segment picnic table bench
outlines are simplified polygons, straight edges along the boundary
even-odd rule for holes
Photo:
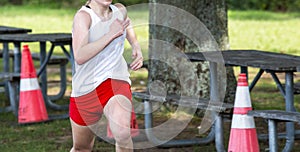
[[[56,55],[52,55],[48,62],[46,63],[49,65],[60,65],[61,63],[63,64],[67,64],[68,62],[68,58],[64,56]],[[33,60],[40,61],[40,59],[41,59],[39,54],[37,53],[31,53],[32,57]],[[14,50],[9,50],[9,58],[12,58],[12,60],[14,56],[13,51]],[[0,49],[0,57],[3,58],[3,50]]]
[[[20,78],[20,74],[18,73],[2,73],[4,72],[0,73],[0,81],[6,80],[8,85],[10,105],[4,108],[0,108],[0,112],[7,112],[12,111],[15,116],[18,116],[19,98],[19,90],[20,90],[19,86]],[[69,114],[67,113],[65,114],[54,114],[48,115],[49,119],[46,121],[50,121],[60,119],[64,119],[69,117]]]
[[[10,72],[0,72],[0,81],[6,81],[8,85],[8,93],[10,104],[11,105],[0,110],[0,112],[4,112],[13,111],[14,114],[17,115],[18,109],[17,110],[19,98],[19,89],[20,73]],[[52,55],[48,62],[46,63],[49,65],[60,65],[60,89],[58,93],[58,94],[50,96],[48,97],[52,100],[56,100],[62,97],[64,94],[66,90],[66,85],[64,85],[66,82],[66,66],[68,62],[67,58],[63,56],[60,56]],[[39,54],[35,53],[32,53],[32,59],[40,61],[40,59]],[[1,50],[0,53],[0,57],[4,56],[3,55]],[[10,53],[10,57],[13,57],[13,53]]]
[[[60,71],[60,78],[59,85],[60,83],[59,92],[55,95],[48,95],[49,99],[52,100],[57,100],[63,97],[66,90],[66,88],[67,78],[66,80],[67,75],[66,70],[67,72],[67,67],[68,59],[66,57],[62,56],[52,55],[48,62],[46,63],[49,65],[59,65]],[[35,53],[32,53],[32,59],[38,61],[40,61],[41,60],[39,54]],[[4,56],[3,55],[1,49],[0,52],[0,57]],[[13,57],[13,53],[10,53],[10,57]]]
[[[204,98],[200,98],[187,96],[182,96],[174,94],[170,94],[165,96],[152,95],[148,93],[144,92],[133,92],[133,96],[136,98],[138,98],[149,101],[154,102],[169,103],[173,105],[187,107],[201,109],[205,110],[209,110],[219,112],[225,112],[232,109],[233,107],[233,105],[228,103],[224,103],[219,101],[213,102],[210,103],[209,99]]]
[[[251,116],[263,118],[268,120],[268,128],[269,140],[269,144],[270,152],[277,152],[278,150],[277,137],[278,139],[277,128],[277,122],[283,121],[284,122],[296,122],[300,124],[300,113],[298,112],[289,112],[281,110],[253,110],[248,112],[248,115]]]
[[[200,98],[196,96],[187,96],[175,94],[169,94],[163,95],[155,94],[147,92],[133,92],[132,94],[134,99],[138,99],[142,100],[144,107],[144,112],[145,133],[149,141],[159,147],[166,148],[170,147],[187,146],[203,144],[207,144],[214,141],[217,151],[225,151],[224,144],[223,125],[223,121],[224,115],[228,116],[232,113],[233,105],[229,103],[223,103],[223,101],[217,101],[222,99],[218,94],[220,90],[217,88],[218,84],[214,81],[210,81],[210,97],[206,98]],[[205,124],[207,126],[200,126],[203,128],[207,128],[208,132],[205,136],[201,138],[179,139],[174,139],[166,141],[161,140],[153,130],[152,122],[153,122],[152,116],[153,110],[153,103],[165,103],[169,104],[174,105],[179,109],[185,109],[183,108],[192,109],[196,109],[205,110],[205,113],[211,113],[210,117],[202,120],[203,122],[210,121]],[[217,79],[217,71],[216,64],[211,63],[211,67],[214,67],[210,71],[210,79]],[[147,63],[143,66],[149,70],[149,64]],[[201,134],[203,133],[203,129],[202,131]]]
[[[223,120],[223,116],[231,114],[233,108],[232,104],[215,101],[211,101],[208,99],[191,97],[187,96],[183,96],[172,94],[164,96],[152,95],[146,92],[133,92],[132,94],[135,99],[141,99],[144,104],[145,133],[149,141],[155,144],[159,147],[164,148],[183,146],[187,146],[203,144],[207,144],[214,141],[216,143],[216,147],[217,151],[224,151],[224,146],[223,124],[222,126]],[[183,139],[173,139],[169,141],[162,141],[155,136],[152,130],[153,126],[152,125],[152,109],[152,102],[166,103],[171,104],[180,107],[201,109],[202,110],[208,110],[214,112],[212,121],[214,122],[207,136],[201,138]]]

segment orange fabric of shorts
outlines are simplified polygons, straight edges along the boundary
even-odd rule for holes
[[[130,101],[132,98],[132,96],[129,83],[125,81],[112,79],[107,79],[102,83],[93,91],[85,95],[78,97],[70,97],[69,111],[70,117],[74,122],[80,125],[85,126],[93,124],[97,122],[101,119],[103,113],[103,109],[108,102],[110,98],[114,96],[115,95],[123,95],[129,99]]]

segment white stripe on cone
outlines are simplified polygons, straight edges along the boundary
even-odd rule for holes
[[[20,91],[29,91],[36,90],[40,89],[39,86],[37,78],[22,78],[20,82]]]
[[[231,128],[242,129],[246,129],[255,128],[255,125],[253,117],[251,116],[246,115],[234,114],[232,120]]]
[[[234,105],[234,107],[252,107],[250,99],[249,89],[248,86],[238,86],[238,89],[236,91],[236,95]]]

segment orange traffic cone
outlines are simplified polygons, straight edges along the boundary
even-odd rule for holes
[[[250,96],[246,74],[240,74],[238,80],[238,84],[236,92],[234,107],[232,123],[231,128],[228,152],[259,152],[259,147],[257,135],[255,127],[254,119],[252,116],[248,116],[247,113],[250,110],[252,110]]]
[[[44,121],[48,120],[48,116],[44,102],[43,96],[40,89],[35,69],[33,63],[30,51],[27,44],[23,46],[22,57],[21,73],[20,88],[20,98],[19,103],[18,122],[21,124],[28,123],[32,123]]]
[[[136,116],[134,111],[132,111],[131,118],[131,126],[130,124],[131,132],[131,137],[135,137],[139,135],[139,131],[138,126],[136,119]],[[108,122],[107,129],[107,137],[109,138],[113,138],[113,135],[110,129],[109,124]]]

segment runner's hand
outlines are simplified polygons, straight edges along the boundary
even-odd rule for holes
[[[119,37],[119,36],[123,35],[123,34],[125,30],[129,25],[130,24],[130,20],[128,19],[127,19],[124,21],[122,21],[118,19],[116,19],[110,26],[110,34],[115,38]]]
[[[135,71],[142,67],[143,65],[143,58],[140,46],[138,45],[139,46],[135,46],[132,51],[132,58],[134,59],[132,63],[130,64],[130,68]]]

